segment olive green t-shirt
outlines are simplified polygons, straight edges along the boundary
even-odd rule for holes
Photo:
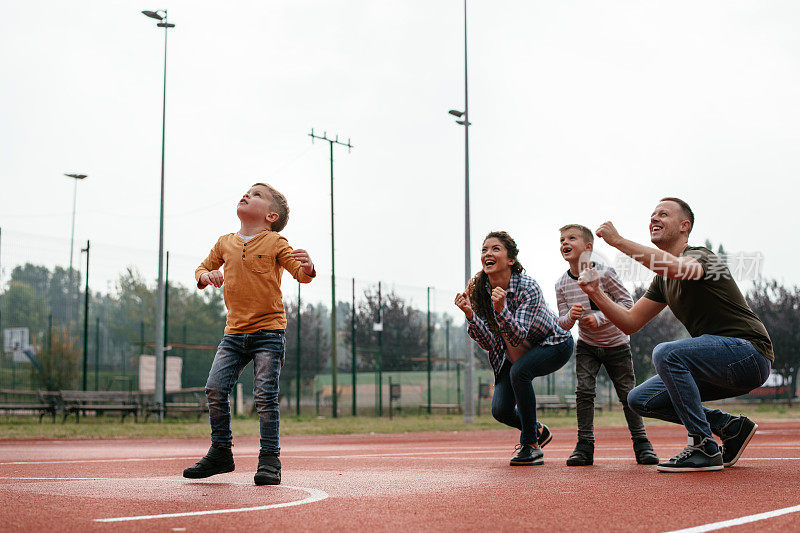
[[[656,302],[667,304],[675,316],[686,328],[693,338],[706,334],[744,339],[750,341],[756,350],[774,363],[772,343],[764,325],[755,313],[751,310],[726,265],[719,257],[705,247],[687,247],[681,255],[694,258],[700,262],[705,273],[700,280],[687,280],[667,279],[657,274],[644,297]]]

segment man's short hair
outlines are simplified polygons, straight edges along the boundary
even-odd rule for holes
[[[582,225],[576,224],[569,224],[560,228],[559,232],[563,233],[565,231],[571,229],[575,229],[580,231],[583,238],[585,242],[589,243],[593,243],[594,239],[594,235],[590,229]]]
[[[272,201],[271,205],[273,210],[279,215],[277,220],[272,224],[270,229],[273,231],[278,232],[285,228],[289,217],[289,207],[285,196],[270,185],[259,181],[252,186],[262,186],[266,188],[272,197]]]
[[[690,206],[684,201],[678,198],[674,197],[666,197],[659,200],[662,202],[667,201],[671,201],[677,203],[681,208],[686,219],[690,222],[690,226],[688,234],[690,234],[694,226],[694,222],[695,218],[692,210]]]

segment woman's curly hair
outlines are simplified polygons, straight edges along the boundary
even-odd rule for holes
[[[488,280],[488,276],[482,269],[470,280],[466,291],[469,298],[472,309],[480,318],[486,322],[490,331],[495,334],[499,334],[499,329],[495,319],[493,306],[491,298],[491,293],[486,288]],[[485,237],[484,242],[490,238],[497,238],[504,246],[507,250],[508,258],[516,260],[511,266],[512,274],[518,274],[522,273],[524,269],[517,259],[518,249],[515,241],[506,231],[492,231]]]

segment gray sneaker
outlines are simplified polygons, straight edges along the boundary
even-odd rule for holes
[[[657,470],[661,472],[687,472],[710,471],[722,470],[724,468],[722,454],[716,442],[712,438],[690,435],[688,443],[684,450],[668,461],[657,466]]]
[[[758,428],[757,424],[742,414],[738,417],[732,418],[726,426],[722,428],[720,435],[722,442],[722,451],[724,467],[731,467],[736,463],[747,445],[755,434]]]

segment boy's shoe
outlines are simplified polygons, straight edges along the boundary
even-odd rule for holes
[[[654,450],[650,441],[646,438],[642,438],[634,441],[633,446],[637,463],[643,465],[658,465],[659,459]]]
[[[538,443],[540,448],[545,446],[547,444],[552,440],[552,434],[547,426],[537,421],[537,425],[539,430],[539,434]]]
[[[663,472],[683,472],[714,471],[723,469],[723,461],[722,454],[718,446],[712,438],[689,435],[689,443],[684,450],[668,461],[657,466],[657,470]]]
[[[543,453],[541,448],[533,448],[532,446],[525,444],[518,444],[514,450],[519,452],[510,460],[510,466],[522,466],[543,465]]]
[[[186,478],[196,479],[203,478],[222,473],[233,472],[235,467],[231,448],[227,447],[218,447],[212,444],[207,454],[194,465],[185,469],[182,474]]]
[[[722,428],[720,435],[722,440],[722,451],[724,468],[732,466],[736,463],[758,428],[757,424],[742,414],[738,417],[732,418],[726,426]]]
[[[594,443],[586,440],[581,440],[579,439],[574,450],[566,462],[567,466],[587,466],[593,464]]]
[[[276,485],[281,483],[281,463],[279,459],[276,455],[261,451],[259,454],[259,458],[257,471],[254,476],[254,481],[256,485]]]

